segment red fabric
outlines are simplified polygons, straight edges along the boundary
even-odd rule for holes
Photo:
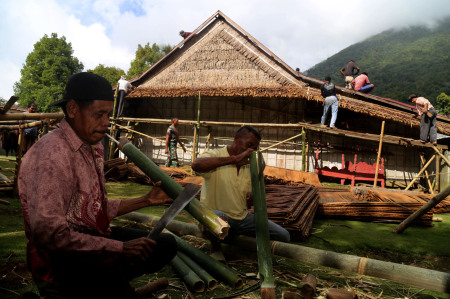
[[[117,258],[123,247],[123,243],[105,238],[110,232],[110,219],[116,216],[121,200],[108,200],[105,185],[103,169],[103,147],[100,143],[92,147],[82,142],[64,119],[59,128],[46,135],[33,145],[24,157],[20,170],[18,181],[19,194],[23,209],[26,236],[29,240],[27,247],[27,253],[29,269],[35,277],[50,282],[52,278],[51,267],[51,255],[53,251],[89,253],[106,259]]]

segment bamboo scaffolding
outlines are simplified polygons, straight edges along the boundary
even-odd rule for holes
[[[30,123],[26,123],[14,125],[0,125],[0,129],[7,130],[13,130],[22,129],[40,126],[43,125],[47,125],[50,123],[49,119],[45,119],[42,121],[38,121]]]
[[[434,159],[435,158],[434,154],[431,158],[420,171],[414,178],[410,183],[405,189],[405,191],[409,189],[414,183],[417,179],[426,169]]]
[[[151,139],[158,141],[162,143],[165,143],[165,140],[159,139],[146,134],[140,132],[126,127],[118,124],[114,124],[117,126],[125,130],[138,134]],[[182,149],[182,147],[177,145],[177,149],[178,148]],[[194,151],[192,150],[186,149],[187,151],[192,152]]]
[[[302,136],[302,132],[301,134],[296,135],[287,139],[276,143],[272,145],[260,150],[260,152],[262,152],[274,147],[278,146],[278,145],[286,143],[286,142],[299,137]]]
[[[374,182],[373,186],[376,187],[377,185],[378,176],[379,170],[379,166],[381,154],[383,139],[385,123],[385,121],[382,121],[382,125],[381,129],[379,145],[377,158],[376,162],[375,173]]]
[[[7,120],[33,120],[52,119],[60,119],[64,118],[64,114],[62,113],[12,113],[8,114],[0,114],[0,121]]]
[[[425,169],[425,175],[430,191],[431,194],[434,194],[433,188],[431,183],[430,180],[428,173],[427,169],[426,171]],[[421,155],[420,153],[420,158],[423,165],[425,164],[425,160],[422,153]]]

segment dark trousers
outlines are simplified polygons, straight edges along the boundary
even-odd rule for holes
[[[124,106],[125,98],[126,93],[125,90],[119,90],[118,99],[119,97],[117,112],[117,117],[120,117],[122,114]]]
[[[55,272],[53,283],[49,283],[35,279],[38,288],[41,296],[45,296],[46,299],[77,298],[137,298],[134,290],[129,281],[134,278],[147,273],[152,273],[158,271],[172,260],[177,251],[177,247],[176,242],[173,236],[166,234],[162,234],[154,240],[158,243],[153,252],[146,261],[135,265],[130,265],[118,260],[114,263],[109,265],[100,265],[95,263],[95,261],[67,254],[52,255],[52,266]],[[148,232],[143,230],[118,227],[112,227],[112,233],[110,238],[121,241],[127,241],[138,238],[147,236]]]
[[[429,140],[431,143],[437,142],[437,138],[436,117],[437,113],[435,109],[430,109],[429,112],[433,115],[431,116],[433,117],[429,118],[426,113],[423,113],[421,118],[420,135],[420,139],[425,142]]]

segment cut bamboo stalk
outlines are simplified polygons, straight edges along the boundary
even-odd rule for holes
[[[217,280],[215,279],[206,271],[198,264],[185,254],[183,252],[179,251],[176,255],[191,269],[204,281],[208,290],[212,290],[216,288],[217,286]]]
[[[173,267],[189,288],[195,292],[204,292],[205,288],[205,284],[203,280],[180,258],[178,254],[172,259],[170,263],[172,267]]]
[[[160,278],[154,281],[152,281],[143,286],[136,289],[135,290],[136,295],[140,298],[148,297],[151,294],[155,293],[160,290],[167,288],[169,286],[169,282],[167,278],[163,277],[165,278]]]
[[[428,172],[429,171],[425,170],[425,174],[426,178],[430,191],[431,194],[434,194],[433,188],[429,177]],[[422,153],[421,155],[420,153],[420,157],[422,164],[425,164],[425,160]]]
[[[377,158],[375,170],[374,184],[373,187],[376,187],[377,185],[378,176],[380,159],[381,155],[382,146],[384,133],[385,121],[382,121],[382,125],[381,129],[379,145]]]
[[[316,291],[317,283],[317,279],[314,275],[310,274],[309,274],[305,276],[305,277],[302,281],[301,293],[304,298],[307,299],[313,299]]]
[[[450,193],[450,186],[448,186],[445,190],[438,194],[429,201],[419,209],[412,214],[396,227],[393,231],[395,233],[400,233],[404,231],[412,222],[423,215],[434,207],[440,202],[446,198]],[[449,283],[450,285],[450,281],[449,279]],[[449,288],[450,290],[450,286],[449,284]]]
[[[184,253],[198,264],[202,266],[206,271],[219,280],[237,289],[242,288],[243,284],[242,279],[238,276],[236,272],[227,266],[216,260],[199,249],[186,242],[186,241],[172,233],[171,233],[175,238],[177,242],[178,249]]]
[[[153,182],[157,182],[161,181],[161,188],[170,198],[175,199],[180,194],[183,189],[184,188],[168,175],[137,148],[125,138],[122,138],[119,145],[119,149],[145,173]],[[185,208],[185,209],[205,227],[220,239],[224,239],[228,235],[229,225],[201,202],[194,198]]]
[[[414,178],[410,183],[405,189],[405,191],[409,189],[420,176],[427,168],[434,159],[436,157],[433,155],[430,159],[424,166],[420,171]]]
[[[250,166],[252,187],[256,229],[256,237],[258,245],[258,249],[257,251],[259,272],[262,279],[261,288],[261,298],[268,298],[269,299],[276,298],[275,293],[275,285],[273,276],[272,259],[270,248],[270,240],[269,235],[267,211],[264,186],[263,161],[262,155],[260,151],[251,152],[250,159]]]

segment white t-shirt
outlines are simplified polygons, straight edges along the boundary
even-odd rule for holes
[[[123,90],[128,93],[129,89],[133,88],[132,87],[132,86],[127,80],[121,79],[118,81],[119,85],[119,90]]]

